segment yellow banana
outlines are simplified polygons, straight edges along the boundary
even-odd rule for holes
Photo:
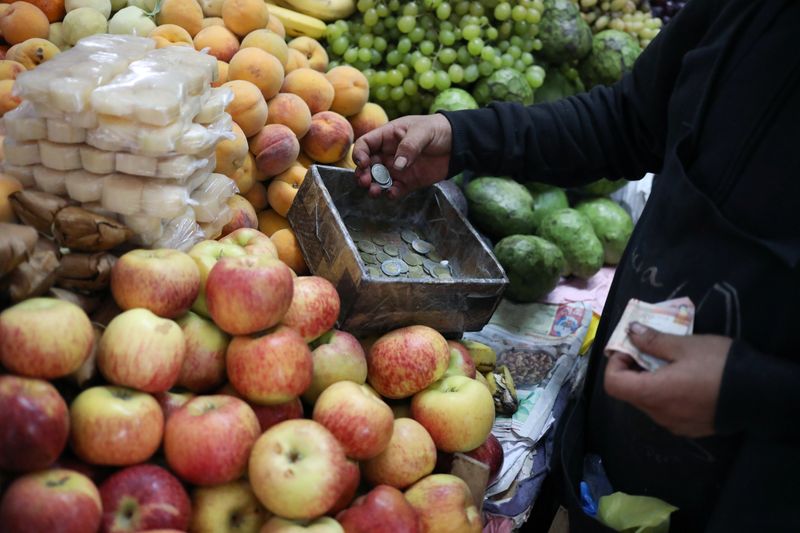
[[[355,12],[356,6],[355,0],[275,0],[279,5],[325,21],[334,21],[347,18]]]
[[[496,353],[492,348],[484,344],[475,341],[465,340],[459,341],[466,347],[475,363],[477,369],[482,373],[494,371],[496,363]]]
[[[303,36],[311,37],[317,39],[325,35],[326,29],[326,24],[322,20],[279,6],[267,2],[270,15],[278,18],[285,28],[287,35],[292,37]]]

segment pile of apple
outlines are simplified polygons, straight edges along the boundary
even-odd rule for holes
[[[173,250],[134,250],[122,256],[112,270],[111,291],[120,311],[104,328],[92,323],[81,308],[64,300],[35,297],[0,312],[0,528],[4,533],[178,531],[209,532],[481,532],[481,515],[464,480],[441,471],[455,452],[465,452],[488,464],[495,476],[502,462],[502,449],[490,433],[494,419],[494,402],[486,386],[478,381],[468,349],[425,326],[402,327],[377,338],[360,340],[334,328],[340,309],[339,295],[331,282],[317,276],[298,276],[277,257],[273,241],[255,229],[240,229],[217,241],[201,241],[188,254]]]

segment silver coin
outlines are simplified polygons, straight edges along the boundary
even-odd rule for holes
[[[392,180],[391,176],[388,169],[384,165],[380,164],[374,164],[371,168],[372,179],[379,185],[384,186],[391,184]]]
[[[370,277],[382,277],[382,273],[381,269],[377,266],[373,265],[369,265],[367,268],[367,272]]]
[[[361,240],[357,242],[357,246],[359,250],[365,253],[374,255],[378,250],[376,246],[371,241],[367,240]]]
[[[365,264],[370,265],[377,265],[378,261],[375,256],[365,253],[361,253],[360,255]]]
[[[423,267],[419,266],[410,266],[409,269],[409,276],[414,277],[425,277],[426,273]]]
[[[378,262],[382,263],[385,261],[391,260],[393,258],[387,254],[383,252],[379,251],[376,255],[375,257],[377,258]]]
[[[430,242],[420,239],[415,239],[411,244],[412,248],[418,253],[423,254],[427,254],[435,250],[435,248]]]
[[[408,266],[402,261],[398,259],[390,259],[382,263],[380,267],[383,273],[388,276],[395,277],[408,272]]]
[[[397,257],[400,253],[398,247],[394,245],[390,244],[387,244],[383,246],[383,251],[388,255],[393,257]]]
[[[403,241],[410,245],[415,241],[419,239],[419,237],[414,231],[408,230],[403,230],[401,233],[401,237]]]
[[[407,251],[401,255],[401,259],[410,266],[421,266],[423,263],[423,258],[419,255],[410,251]]]
[[[388,242],[385,235],[379,234],[377,234],[372,236],[372,242],[377,245],[379,246],[383,246],[387,244]]]
[[[452,279],[452,275],[449,268],[441,265],[439,265],[433,269],[432,274],[434,278],[441,279]]]
[[[441,261],[442,261],[442,257],[440,256],[436,250],[433,250],[427,254],[428,258],[432,261],[436,262],[437,263]]]

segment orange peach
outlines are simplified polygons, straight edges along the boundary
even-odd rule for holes
[[[265,99],[269,100],[280,91],[284,77],[284,70],[282,65],[276,57],[259,48],[250,47],[239,50],[230,61],[229,75],[230,79],[250,81],[260,89]]]
[[[249,33],[241,42],[240,49],[251,48],[258,48],[274,56],[280,61],[282,66],[286,67],[288,61],[289,49],[283,37],[276,33],[267,29],[259,29]]]
[[[300,155],[299,155],[296,163],[308,169],[317,162],[311,159],[308,155],[301,151]]]
[[[308,268],[303,257],[300,247],[295,235],[291,229],[281,229],[272,234],[270,238],[277,248],[279,259],[292,269],[297,275],[302,275],[308,272]]]
[[[305,55],[301,52],[297,50],[293,49],[288,49],[288,57],[287,62],[285,66],[285,70],[287,74],[292,71],[302,68],[309,68],[309,64],[308,60]]]
[[[219,60],[229,62],[239,49],[239,42],[236,36],[226,28],[221,26],[210,26],[200,30],[194,37],[194,48],[199,51],[209,47],[209,54],[214,56]]]
[[[258,212],[268,207],[267,190],[263,183],[254,181],[248,192],[244,196]],[[260,225],[260,217],[259,219],[259,227]]]
[[[276,232],[282,229],[292,229],[287,219],[278,214],[272,209],[268,209],[258,213],[259,227],[259,231],[271,237]]]
[[[64,0],[24,0],[40,9],[47,17],[50,23],[60,22],[64,17],[66,12]]]
[[[351,145],[346,156],[332,165],[342,168],[354,170],[356,169],[356,165],[352,158],[353,149],[353,145]]]
[[[288,47],[299,51],[307,58],[309,67],[323,73],[327,70],[329,59],[328,55],[324,47],[316,40],[307,36],[299,36],[288,42]]]
[[[354,131],[354,138],[358,138],[370,131],[388,123],[388,116],[381,106],[375,103],[368,102],[364,106],[362,110],[353,116],[347,117],[352,126]]]
[[[2,117],[5,113],[14,109],[21,103],[21,99],[11,94],[14,83],[14,80],[0,80],[0,117]]]
[[[248,151],[248,142],[246,137],[240,126],[234,122],[233,129],[234,139],[224,139],[217,144],[216,151],[216,163],[215,172],[222,174],[232,178],[235,172],[244,165]]]
[[[269,204],[279,216],[286,216],[305,177],[305,168],[298,166],[292,166],[271,181],[267,190],[267,196]]]
[[[333,163],[343,158],[347,153],[354,140],[353,128],[348,121],[340,115],[331,111],[323,111],[312,116],[312,123],[308,133],[302,138],[302,147],[304,152],[314,160],[321,163]]]
[[[50,22],[46,14],[36,6],[31,3],[20,1],[12,3],[0,16],[0,31],[5,41],[10,44],[15,45],[32,38],[40,38],[45,39],[49,36]]]
[[[5,59],[15,61],[23,65],[26,69],[31,70],[41,63],[45,62],[61,52],[59,48],[48,40],[41,38],[33,38],[12,46],[5,55]]]
[[[279,35],[280,37],[285,38],[286,36],[286,31],[284,26],[282,22],[275,16],[272,16],[271,15],[265,28]]]
[[[219,60],[218,61],[218,76],[217,81],[211,83],[212,87],[219,87],[225,83],[229,82],[229,63]]]
[[[286,126],[279,124],[270,124],[263,127],[258,134],[250,139],[250,150],[256,157],[256,164],[260,171],[269,176],[276,176],[290,167],[299,155],[300,145],[294,133]]]
[[[334,89],[334,99],[330,109],[346,117],[354,115],[358,113],[363,109],[369,98],[369,83],[366,77],[358,70],[350,66],[344,65],[335,67],[326,73],[326,77]]]
[[[268,22],[270,15],[267,5],[263,0],[224,0],[222,7],[222,17],[225,23],[225,26],[242,38],[253,30],[265,28]]]
[[[240,194],[245,195],[249,192],[256,183],[254,175],[255,163],[249,151],[245,156],[244,163],[230,178],[235,182]],[[256,206],[256,210],[261,209]]]
[[[204,28],[211,26],[225,26],[224,21],[221,17],[207,17],[203,19],[202,26]]]
[[[0,60],[0,80],[12,80],[16,79],[17,75],[27,70],[24,65],[18,62],[10,60]]]
[[[261,130],[266,123],[267,115],[268,111],[266,102],[259,88],[249,81],[241,80],[234,80],[226,82],[223,86],[228,87],[234,92],[234,100],[227,106],[226,110],[240,127],[247,137],[253,136]]]
[[[227,200],[227,204],[232,212],[232,216],[229,222],[222,228],[221,237],[225,236],[240,228],[257,228],[258,224],[258,219],[255,211],[252,205],[243,197],[237,194],[232,196]]]
[[[254,180],[262,182],[268,180],[273,176],[268,176],[260,170],[258,168],[255,155],[248,151],[248,158],[250,162],[250,166],[252,167],[252,172]]]
[[[157,48],[161,48],[175,45],[190,46],[194,45],[191,35],[183,28],[174,24],[167,24],[156,27],[148,36],[155,40]]]
[[[197,35],[201,30],[204,16],[201,6],[196,0],[163,0],[160,4],[160,10],[156,18],[157,25],[174,24],[183,28],[193,37]]]
[[[334,98],[334,88],[324,75],[310,68],[301,68],[293,71],[286,75],[281,92],[296,94],[302,98],[307,104],[312,115],[320,112],[329,110]]]
[[[269,114],[268,115],[267,124],[283,124],[292,130],[298,139],[301,139],[308,131],[311,125],[311,113],[308,106],[302,98],[292,93],[281,93],[274,96],[268,103]]]
[[[11,223],[16,221],[16,217],[9,201],[9,196],[15,192],[22,190],[23,188],[22,184],[17,179],[0,173],[0,222]]]

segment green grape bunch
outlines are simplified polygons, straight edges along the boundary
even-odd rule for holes
[[[578,0],[579,5],[583,18],[590,26],[594,34],[609,29],[623,31],[638,39],[641,47],[645,48],[658,33],[662,26],[662,20],[652,15],[650,6],[646,0]]]

